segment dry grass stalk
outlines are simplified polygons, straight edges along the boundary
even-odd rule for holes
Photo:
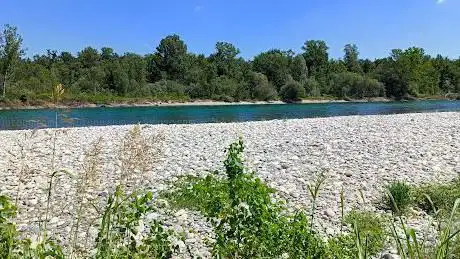
[[[96,193],[100,189],[103,166],[102,159],[103,139],[101,136],[92,144],[90,149],[86,151],[83,166],[83,172],[78,175],[75,198],[75,204],[76,210],[73,219],[71,231],[71,239],[70,250],[71,258],[85,253],[85,245],[86,241],[79,240],[80,234],[84,233],[87,240],[89,235],[89,230],[95,220],[100,217],[100,215]],[[81,230],[82,225],[86,226],[86,229]]]
[[[148,177],[147,173],[151,170],[155,162],[160,158],[162,151],[162,144],[164,139],[161,134],[154,134],[148,135],[143,133],[140,125],[135,125],[124,137],[119,151],[120,171],[120,184],[124,187],[128,189],[135,186],[143,179]]]

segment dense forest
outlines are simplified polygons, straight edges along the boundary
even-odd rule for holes
[[[163,38],[154,52],[144,56],[132,53],[117,54],[110,46],[99,49],[86,47],[75,55],[66,51],[47,50],[45,54],[26,57],[22,44],[22,37],[15,26],[5,25],[0,32],[0,89],[2,89],[0,103],[22,103],[34,105],[53,101],[53,87],[61,83],[66,93],[61,101],[74,102],[113,102],[129,100],[179,100],[208,99],[226,101],[255,100],[272,100],[297,101],[303,98],[322,98],[363,99],[377,97],[404,99],[431,96],[458,98],[460,91],[460,59],[451,59],[438,55],[434,57],[427,55],[422,48],[412,47],[405,50],[399,49],[391,50],[388,57],[372,60],[360,58],[358,47],[354,44],[345,44],[343,59],[336,59],[329,57],[327,43],[321,40],[307,40],[299,51],[274,49],[261,53],[249,60],[240,57],[240,50],[229,42],[217,42],[213,53],[208,56],[188,52],[186,43],[177,34]]]

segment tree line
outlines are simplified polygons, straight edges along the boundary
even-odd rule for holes
[[[358,47],[354,44],[345,44],[343,59],[334,59],[329,56],[327,43],[321,40],[307,40],[297,53],[291,50],[272,49],[261,53],[249,60],[241,57],[239,49],[229,42],[217,42],[213,53],[208,56],[189,52],[186,43],[177,35],[171,35],[163,38],[153,53],[146,55],[131,53],[118,54],[111,47],[104,47],[99,50],[91,47],[86,47],[75,55],[65,51],[47,50],[45,54],[25,58],[25,51],[22,47],[22,37],[15,26],[5,25],[0,33],[0,86],[2,90],[2,100],[20,100],[27,102],[50,99],[52,87],[61,83],[66,89],[66,98],[73,101],[136,98],[156,100],[175,100],[208,99],[227,101],[280,99],[286,101],[297,101],[305,97],[322,98],[362,99],[377,97],[400,99],[427,96],[457,96],[460,92],[460,59],[452,59],[439,55],[433,57],[425,53],[424,48],[393,49],[387,57],[372,60],[360,58]]]

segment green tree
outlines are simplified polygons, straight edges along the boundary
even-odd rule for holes
[[[331,80],[331,88],[334,95],[343,98],[354,98],[361,99],[365,98],[383,96],[384,94],[384,85],[376,80],[356,73],[350,72],[345,72],[343,73],[335,74]]]
[[[224,42],[217,42],[214,53],[210,55],[209,59],[211,63],[213,63],[216,67],[217,76],[234,76],[236,71],[236,58],[240,51],[240,50],[230,43]]]
[[[320,40],[309,40],[304,43],[302,50],[304,51],[303,56],[306,62],[307,67],[309,72],[311,76],[315,76],[316,78],[324,76],[324,73],[328,63],[329,58],[328,49],[329,49],[327,45],[324,41]]]
[[[293,58],[291,63],[290,66],[290,74],[293,78],[295,80],[299,82],[302,82],[306,80],[308,75],[308,69],[304,58],[302,55],[298,55]]]
[[[362,70],[360,66],[358,58],[359,54],[358,47],[354,44],[346,44],[344,48],[344,61],[349,72],[360,73],[362,73]]]
[[[91,47],[86,47],[86,48],[79,52],[78,55],[78,59],[83,68],[87,69],[90,68],[94,67],[98,64],[100,60],[100,56],[97,50]]]
[[[154,60],[156,65],[160,71],[166,74],[165,77],[171,80],[176,80],[180,81],[183,80],[186,68],[187,50],[186,44],[182,41],[178,35],[170,35],[161,40],[159,45],[156,49],[155,58]]]
[[[22,43],[22,38],[17,31],[17,27],[6,24],[3,29],[3,30],[0,34],[0,70],[2,87],[3,93],[3,97],[6,97],[6,92],[7,84],[14,74],[15,70],[20,62],[22,57],[25,52],[21,47]]]
[[[281,98],[286,102],[294,102],[302,100],[300,99],[304,97],[305,97],[305,90],[303,86],[300,83],[293,80],[290,80],[281,88],[280,93]]]
[[[114,51],[112,48],[108,47],[102,47],[101,50],[101,59],[106,61],[108,60],[112,60],[118,57],[118,56]]]
[[[256,72],[252,72],[249,77],[248,83],[251,99],[261,100],[266,101],[276,98],[277,94],[276,90],[272,84],[268,81],[268,79],[264,74]]]
[[[289,58],[286,52],[280,50],[274,49],[260,54],[255,57],[252,63],[253,68],[255,72],[260,72],[267,76],[268,80],[273,83],[278,91],[287,81],[289,73]]]

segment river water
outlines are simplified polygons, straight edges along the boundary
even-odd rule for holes
[[[143,124],[172,124],[195,123],[231,122],[303,118],[358,115],[396,114],[403,113],[460,111],[460,101],[436,100],[428,101],[392,102],[333,103],[297,104],[226,105],[206,106],[183,106],[139,107],[107,107],[89,108],[55,109],[11,110],[0,110],[0,130],[27,129],[57,127],[72,127],[118,125],[142,123]]]

